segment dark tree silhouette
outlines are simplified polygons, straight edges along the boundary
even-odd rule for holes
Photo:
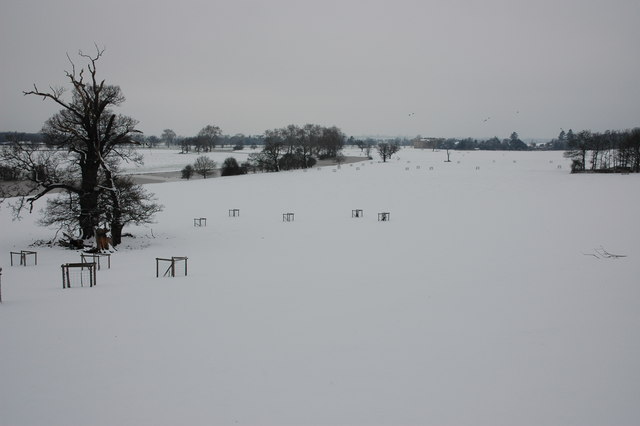
[[[112,108],[122,105],[125,98],[119,86],[110,85],[98,78],[97,64],[105,51],[96,47],[96,53],[90,56],[79,51],[79,55],[87,64],[85,68],[77,69],[70,57],[71,70],[65,73],[71,87],[70,96],[66,98],[64,88],[50,87],[48,91],[41,91],[35,84],[33,90],[25,91],[24,95],[34,95],[53,102],[63,109],[47,120],[42,130],[47,145],[58,150],[45,153],[15,143],[2,157],[27,171],[32,184],[23,195],[24,202],[20,207],[29,206],[32,210],[34,202],[53,190],[64,190],[77,196],[79,208],[77,219],[82,239],[92,238],[100,222],[99,196],[106,191],[111,193],[112,207],[115,211],[123,207],[114,181],[115,176],[110,167],[111,159],[137,160],[127,148],[137,143],[132,136],[140,132],[136,129],[137,121],[127,116],[114,113]],[[112,227],[121,228],[118,215],[114,215]]]

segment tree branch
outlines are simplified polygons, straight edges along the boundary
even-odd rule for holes
[[[56,184],[52,184],[48,185],[35,195],[31,197],[26,198],[26,200],[30,205],[29,213],[31,213],[33,209],[33,203],[48,193],[56,189],[61,189],[78,194],[81,194],[81,191],[74,187],[67,184],[60,183]]]

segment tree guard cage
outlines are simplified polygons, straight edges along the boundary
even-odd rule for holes
[[[229,217],[238,217],[240,216],[239,209],[229,209]]]
[[[67,288],[71,288],[73,282],[77,284],[79,280],[81,287],[83,287],[85,280],[88,280],[90,287],[96,286],[96,263],[92,262],[84,263],[69,263],[61,265],[62,273],[62,279],[63,289]]]
[[[361,209],[354,209],[356,210],[352,210],[352,218],[358,218],[363,217],[363,210]]]
[[[389,221],[390,219],[390,213],[388,212],[380,212],[382,213],[378,213],[378,221]]]
[[[283,222],[290,222],[294,221],[294,213],[283,213]]]
[[[164,272],[163,276],[167,276],[174,277],[176,276],[176,262],[184,262],[184,275],[187,276],[188,268],[188,257],[176,257],[174,256],[170,258],[156,258],[156,277],[160,277],[160,262],[168,262],[169,264],[168,268]]]
[[[22,250],[19,252],[10,252],[11,261],[10,262],[12,267],[14,264],[14,255],[19,256],[19,265],[23,266],[27,266],[27,256],[33,256],[34,258],[34,264],[37,265],[37,252],[34,251]]]
[[[194,227],[199,227],[206,226],[207,219],[205,218],[194,218]]]
[[[101,270],[101,258],[106,256],[107,260],[107,268],[110,269],[111,265],[110,259],[111,255],[110,253],[81,253],[81,262],[86,263],[97,263],[97,270]],[[85,259],[90,259],[90,262],[89,262]]]

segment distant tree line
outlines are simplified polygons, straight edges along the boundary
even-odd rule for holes
[[[492,150],[513,151],[536,150],[552,150],[567,151],[567,157],[575,160],[574,171],[609,171],[618,168],[634,170],[635,150],[638,129],[620,131],[610,130],[600,133],[584,130],[577,133],[570,129],[566,131],[562,130],[557,137],[552,139],[548,142],[528,145],[520,139],[517,132],[513,132],[509,138],[499,139],[498,137],[482,140],[471,138],[458,139],[454,138],[431,138],[422,143],[420,147],[425,148],[453,150]],[[420,142],[420,136],[415,140]]]
[[[8,143],[19,142],[44,143],[44,135],[41,133],[35,133],[13,132],[0,132],[0,144],[4,144]]]
[[[509,151],[524,151],[532,148],[521,140],[517,132],[512,132],[509,138],[499,139],[497,136],[486,140],[481,140],[470,138],[459,139],[453,138],[437,138],[431,139],[428,145],[434,149],[457,150],[489,150],[496,151],[500,150]]]
[[[600,133],[583,130],[576,134],[571,130],[559,136],[566,144],[565,157],[572,160],[571,171],[575,173],[584,172],[640,172],[640,128],[635,128],[631,130],[619,131],[607,131]]]
[[[285,127],[265,131],[263,148],[261,152],[249,154],[248,167],[253,171],[262,171],[275,172],[283,170],[306,168],[314,166],[318,159],[335,159],[340,157],[346,138],[342,131],[336,127],[325,127],[313,124],[307,124],[301,127],[293,124]]]
[[[200,130],[197,135],[185,137],[179,136],[171,129],[165,129],[160,137],[154,136],[145,137],[143,141],[147,146],[154,147],[165,146],[169,148],[174,147],[179,147],[182,153],[187,153],[193,151],[198,153],[203,152],[209,152],[218,147],[223,148],[227,147],[236,150],[241,150],[247,147],[254,149],[258,146],[264,144],[264,139],[263,135],[249,136],[240,133],[233,135],[223,135],[220,127],[212,125],[207,125]]]

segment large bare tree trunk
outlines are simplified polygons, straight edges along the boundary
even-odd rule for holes
[[[81,188],[82,192],[79,199],[81,213],[80,214],[79,223],[82,233],[82,239],[87,239],[92,238],[95,234],[95,229],[99,226],[98,197],[99,193],[98,186],[98,176],[99,164],[94,161],[87,161],[82,166],[82,179]]]

